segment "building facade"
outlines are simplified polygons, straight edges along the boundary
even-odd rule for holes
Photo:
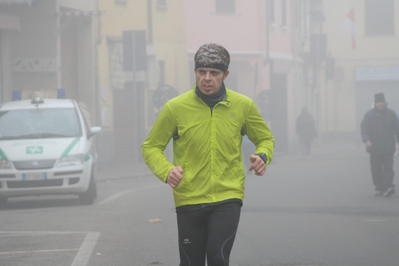
[[[96,92],[94,81],[94,26],[93,19],[98,15],[95,11],[95,1],[81,1],[45,0],[39,1],[33,0],[17,1],[1,0],[0,5],[0,17],[11,19],[16,23],[9,29],[2,29],[0,45],[1,51],[1,101],[11,101],[14,97],[29,98],[33,91],[41,91],[45,96],[56,97],[59,89],[64,90],[67,97],[76,99],[80,102],[84,102],[91,113],[95,114],[95,96]],[[6,20],[5,24],[11,22]]]
[[[99,149],[104,163],[120,160],[130,161],[135,164],[142,161],[140,147],[150,129],[163,102],[167,100],[169,91],[174,95],[179,94],[189,83],[188,67],[184,34],[183,0],[169,1],[141,0],[137,1],[115,0],[98,0],[98,9],[105,11],[106,15],[100,17],[98,32],[99,32],[99,42],[97,46],[97,56],[100,124],[103,129],[102,133],[99,137]]]
[[[348,2],[342,1],[323,1],[322,2],[325,17],[325,21],[322,31],[328,35],[327,44],[328,54],[334,64],[329,65],[324,63],[323,70],[333,69],[328,77],[328,71],[322,71],[320,77],[321,81],[320,92],[322,132],[326,140],[335,138],[352,140],[356,142],[360,141],[360,124],[365,112],[373,107],[375,93],[384,92],[389,107],[398,113],[399,109],[399,52],[397,48],[399,44],[398,27],[397,19],[399,15],[399,0],[378,1],[366,0],[357,0]]]
[[[176,95],[189,86],[188,62],[185,43],[183,1],[167,1],[145,0],[136,1],[120,0],[0,0],[0,101],[4,102],[19,98],[29,98],[33,91],[41,91],[46,97],[56,97],[61,93],[68,98],[72,98],[85,105],[90,114],[89,124],[103,127],[102,133],[97,138],[97,149],[101,163],[111,163],[116,159],[123,159],[134,162],[141,161],[140,146],[161,107],[158,103],[164,101],[164,86]]]
[[[305,1],[265,0],[238,0],[234,1],[216,0],[209,1],[193,0],[185,2],[186,24],[186,35],[192,83],[194,82],[193,61],[194,53],[202,44],[210,42],[219,43],[229,50],[231,56],[230,73],[226,81],[226,86],[255,100],[265,120],[270,125],[275,137],[277,153],[285,153],[294,151],[296,139],[294,126],[296,117],[302,105],[306,103],[308,97],[306,79],[302,78],[307,67],[305,54],[307,35],[306,12],[309,6]]]

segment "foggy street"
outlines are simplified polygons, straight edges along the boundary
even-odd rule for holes
[[[307,0],[0,0],[0,266],[228,266],[399,266],[399,0],[353,0],[349,1]]]
[[[374,196],[367,155],[361,143],[332,153],[316,154],[309,160],[296,155],[276,156],[263,178],[249,173],[246,180],[246,194],[239,227],[231,259],[230,266],[301,265],[340,265],[345,266],[398,265],[399,257],[397,250],[399,238],[399,198],[396,194],[388,198]],[[93,206],[80,206],[76,197],[10,199],[8,205],[0,211],[0,221],[2,228],[0,235],[0,265],[14,266],[31,265],[36,266],[63,265],[82,266],[139,265],[160,265],[173,266],[178,264],[176,220],[170,188],[153,176],[104,180],[98,183],[98,197]],[[395,169],[398,174],[399,159],[395,156]]]

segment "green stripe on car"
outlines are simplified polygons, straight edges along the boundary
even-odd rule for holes
[[[88,153],[84,156],[84,160],[87,161],[91,159],[92,157],[91,153]]]
[[[77,143],[80,141],[80,138],[75,138],[66,149],[62,155],[61,157],[63,157],[67,156],[72,149],[76,144]]]
[[[0,149],[0,158],[4,160],[8,160],[8,159],[4,152]]]

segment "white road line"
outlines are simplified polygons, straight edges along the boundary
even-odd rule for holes
[[[100,205],[109,203],[126,194],[131,193],[131,192],[140,190],[145,189],[154,188],[164,186],[164,184],[158,184],[160,185],[156,185],[147,187],[143,187],[129,190],[120,192],[113,195],[107,198],[96,204],[96,205]]]
[[[96,205],[100,205],[109,203],[124,195],[129,193],[135,190],[126,190],[128,191],[123,191],[115,194],[107,198],[96,204]]]
[[[20,254],[31,253],[37,253],[54,252],[65,252],[76,251],[79,249],[54,249],[52,250],[37,250],[23,251],[5,252],[0,252],[0,255]]]
[[[86,237],[81,246],[77,254],[74,259],[73,264],[72,262],[71,266],[86,266],[92,252],[95,246],[100,235],[100,232],[91,232],[87,233]]]
[[[87,232],[79,231],[0,231],[0,237],[9,236],[15,236],[40,235],[55,235],[74,234],[87,234]]]
[[[382,219],[369,219],[363,220],[366,222],[387,222],[390,220],[388,219],[380,218]]]

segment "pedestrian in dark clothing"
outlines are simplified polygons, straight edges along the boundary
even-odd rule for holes
[[[383,93],[377,93],[375,96],[375,103],[374,108],[368,111],[365,115],[361,123],[361,134],[363,142],[365,143],[367,152],[370,153],[370,163],[373,182],[375,186],[376,195],[383,195],[387,197],[395,193],[395,187],[393,183],[394,176],[393,163],[393,159],[396,148],[396,142],[399,142],[399,122],[396,113],[388,107]]]
[[[300,114],[297,119],[296,122],[296,133],[303,148],[303,153],[308,159],[311,154],[311,144],[314,138],[317,137],[317,133],[315,125],[315,121],[313,117],[308,111],[306,107],[303,107]]]

